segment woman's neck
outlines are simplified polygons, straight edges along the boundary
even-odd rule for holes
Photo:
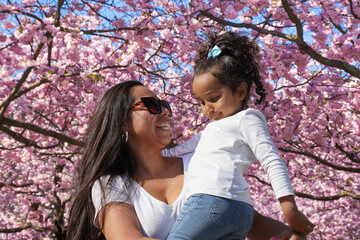
[[[137,149],[136,151],[132,152],[133,159],[135,160],[137,164],[137,178],[142,179],[157,178],[162,176],[166,171],[171,163],[172,162],[164,158],[161,154],[161,150],[159,149]]]

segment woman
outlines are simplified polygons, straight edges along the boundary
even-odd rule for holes
[[[67,233],[67,239],[152,239],[164,239],[170,231],[183,204],[184,198],[183,187],[186,183],[186,171],[191,154],[175,157],[162,157],[161,150],[170,142],[170,135],[169,131],[171,111],[170,107],[166,101],[159,100],[154,93],[137,81],[128,81],[117,85],[108,90],[98,105],[89,127],[86,147],[78,171],[78,181],[71,208]],[[253,239],[267,239],[289,228],[281,223],[269,218],[256,214],[252,231],[248,235]],[[272,229],[262,229],[262,223],[271,221]]]

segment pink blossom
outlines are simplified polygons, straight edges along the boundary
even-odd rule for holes
[[[267,103],[261,106],[250,103],[252,107],[260,109],[267,117],[268,129],[288,169],[295,191],[319,198],[335,196],[348,192],[352,195],[329,201],[296,197],[298,206],[317,226],[308,238],[317,239],[352,239],[360,234],[356,224],[359,220],[359,201],[351,196],[360,196],[358,172],[334,169],[328,165],[349,169],[358,169],[360,133],[359,109],[360,95],[359,78],[337,67],[351,65],[358,69],[360,45],[358,37],[360,33],[359,10],[354,0],[352,10],[349,1],[322,0],[292,1],[290,8],[299,19],[305,34],[303,38],[307,45],[321,57],[309,56],[306,46],[299,44],[298,31],[280,1],[252,0],[243,4],[237,1],[136,1],[125,0],[121,5],[114,1],[90,2],[92,9],[81,1],[68,1],[61,10],[60,25],[55,27],[55,11],[57,4],[51,0],[46,6],[34,0],[11,3],[0,3],[0,16],[3,32],[0,36],[0,104],[10,100],[5,112],[0,117],[0,126],[12,131],[22,138],[0,131],[0,203],[0,229],[21,227],[26,222],[42,228],[54,229],[53,213],[55,208],[65,206],[65,216],[60,216],[66,225],[76,166],[80,158],[78,145],[33,130],[4,124],[3,117],[59,134],[78,141],[84,141],[87,128],[95,107],[101,97],[108,88],[122,81],[138,79],[151,88],[159,97],[168,99],[171,103],[173,111],[171,134],[178,144],[191,137],[206,126],[207,122],[191,92],[194,59],[198,44],[204,41],[205,33],[225,28],[244,33],[254,39],[260,46],[260,67],[267,95]],[[246,174],[255,206],[261,213],[283,221],[278,202],[274,197],[271,187],[265,185],[250,175],[254,175],[265,181],[269,180],[257,162]],[[55,238],[50,231],[40,233],[30,228],[20,232],[8,234],[0,233],[0,239],[39,239],[44,237]],[[219,23],[202,14],[202,9],[216,17],[232,22],[232,26]],[[8,98],[22,78],[25,79],[15,96]],[[342,64],[330,66],[322,58],[333,61],[342,61]],[[55,207],[54,195],[60,198],[61,205]]]
[[[7,29],[15,28],[17,26],[11,21],[4,21],[2,25],[1,24],[2,28]]]
[[[232,5],[228,5],[226,8],[225,13],[226,18],[233,19],[235,19],[238,15],[237,11],[235,11],[234,7]]]
[[[27,5],[31,5],[36,3],[36,0],[21,0],[22,4],[26,6]]]

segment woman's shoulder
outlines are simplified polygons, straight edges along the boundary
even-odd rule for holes
[[[107,175],[105,175],[101,177],[96,181],[95,181],[92,187],[92,195],[93,199],[96,198],[101,195],[104,194],[105,197],[110,199],[114,197],[115,196],[123,195],[127,196],[128,195],[127,191],[126,182],[128,182],[127,177],[124,175],[117,175],[113,176]]]
[[[96,181],[95,181],[92,187],[91,196],[92,202],[95,209],[95,214],[94,223],[96,227],[99,227],[96,219],[99,212],[105,205],[115,202],[126,203],[132,206],[130,195],[125,183],[126,181],[126,177],[121,175],[117,175],[112,177],[109,175],[105,175]]]
[[[127,181],[127,176],[124,174],[120,174],[118,175],[112,175],[114,176],[109,175],[105,175],[101,177],[94,183],[100,184],[104,185],[102,186],[112,187],[123,184]]]

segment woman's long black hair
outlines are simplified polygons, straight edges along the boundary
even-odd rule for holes
[[[256,93],[261,97],[256,103],[260,103],[265,99],[266,93],[262,81],[257,60],[257,56],[259,49],[255,42],[251,41],[247,36],[243,36],[233,32],[227,31],[228,32],[214,33],[209,33],[207,42],[200,44],[198,49],[198,53],[195,60],[195,71],[194,76],[199,75],[203,73],[210,72],[223,84],[234,90],[243,82],[246,82],[248,86],[247,91],[247,95],[243,102],[243,109],[247,108],[247,105],[250,94],[250,90],[253,83],[256,85]],[[218,46],[221,51],[219,56],[208,58],[208,53],[212,50],[214,46]]]
[[[131,91],[134,86],[144,86],[139,81],[126,81],[115,86],[107,91],[98,104],[94,115],[88,128],[86,143],[82,158],[78,166],[78,179],[72,199],[68,224],[66,231],[66,238],[70,240],[77,240],[82,239],[86,240],[97,239],[105,239],[100,229],[96,228],[93,223],[95,213],[95,209],[92,202],[91,193],[92,187],[95,181],[106,175],[110,176],[109,183],[115,175],[126,174],[129,179],[133,179],[136,171],[135,162],[131,160],[127,149],[125,145],[123,127],[128,117],[129,108],[135,103],[132,97]],[[131,185],[128,182],[127,186]]]

